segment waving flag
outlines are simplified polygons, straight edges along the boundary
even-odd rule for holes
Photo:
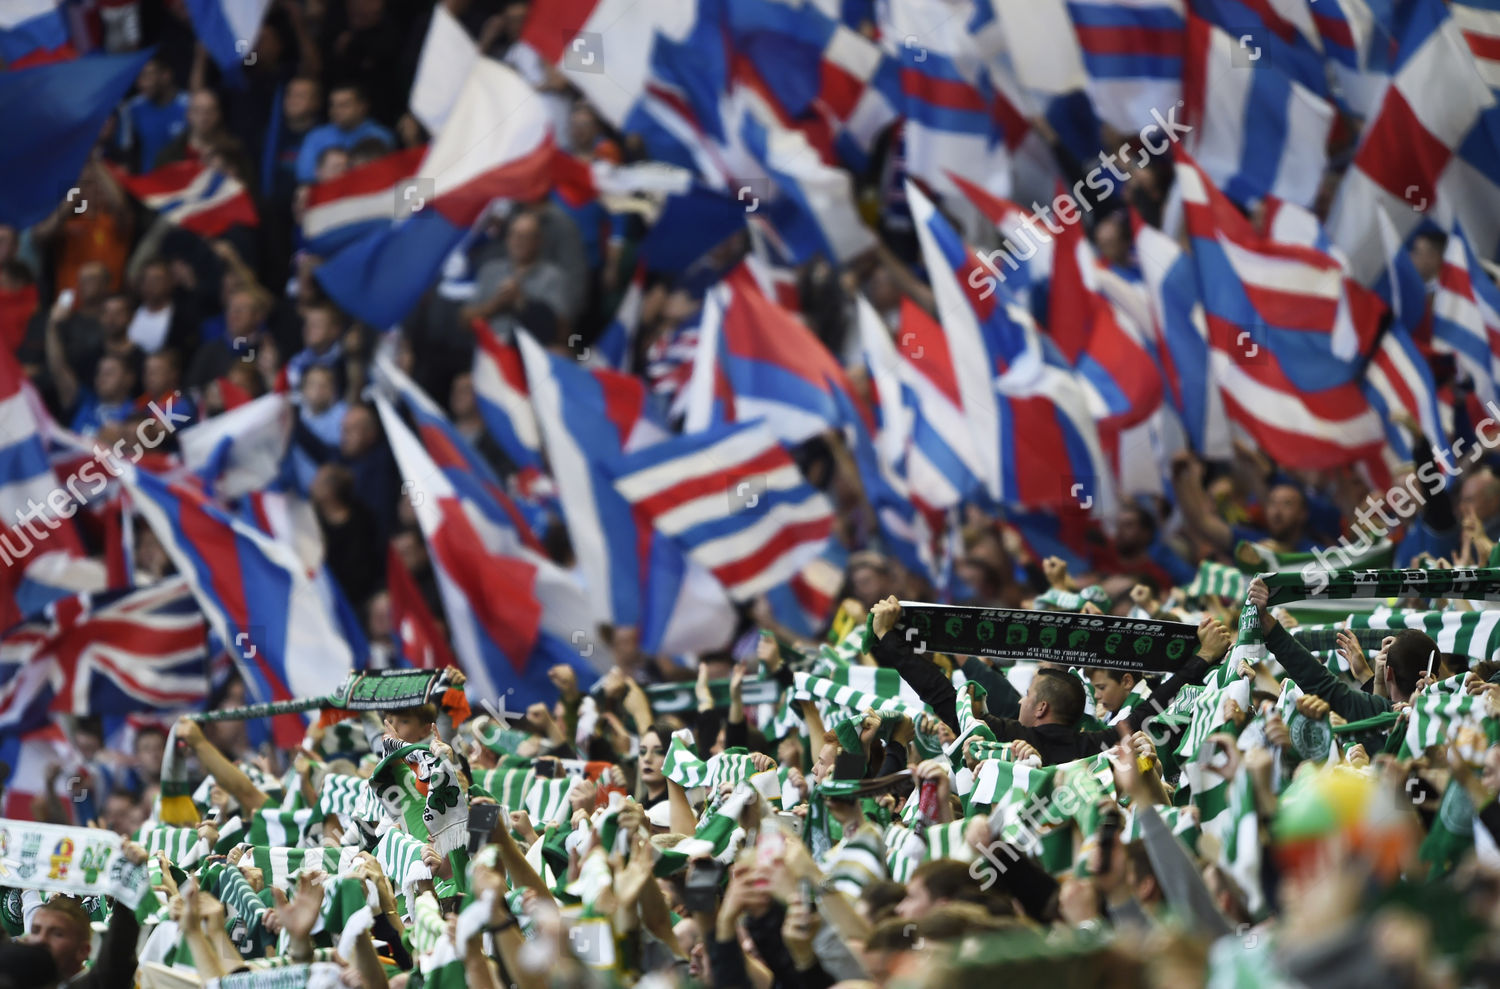
[[[635,359],[636,341],[640,324],[646,269],[640,263],[617,306],[613,318],[590,347],[587,361],[593,366],[630,374]],[[480,357],[476,350],[476,365]]]
[[[430,611],[414,579],[394,549],[389,548],[387,558],[387,567],[393,640],[400,658],[410,666],[421,669],[434,669],[458,665],[440,626]]]
[[[1429,365],[1404,327],[1393,324],[1382,339],[1366,371],[1365,392],[1372,406],[1384,422],[1387,443],[1398,462],[1413,463],[1414,459],[1411,441],[1406,431],[1391,419],[1394,413],[1403,412],[1417,422],[1434,450],[1445,449],[1446,443],[1437,398],[1437,389]]]
[[[1335,118],[1334,106],[1315,92],[1282,71],[1274,59],[1240,37],[1195,16],[1188,20],[1188,47],[1183,86],[1185,122],[1192,128],[1186,144],[1201,168],[1229,198],[1245,206],[1270,194],[1309,207],[1317,195],[1326,165],[1329,134]]]
[[[454,426],[440,407],[392,362],[383,358],[377,361],[376,378],[391,387],[411,414],[423,446],[432,463],[443,472],[449,483],[500,532],[504,533],[509,549],[514,550],[524,547],[541,554],[542,548],[517,504],[507,493],[486,462]],[[415,475],[405,474],[405,480],[415,482],[419,480]]]
[[[1310,8],[1327,62],[1338,84],[1336,90],[1341,103],[1362,119],[1369,119],[1378,111],[1389,66],[1388,36],[1390,17],[1377,17],[1370,0],[1333,0]]]
[[[254,45],[257,40],[262,22],[270,5],[270,0],[183,0],[191,19],[197,39],[232,85],[241,88],[244,84],[242,68],[252,63]]]
[[[186,580],[177,576],[146,588],[97,595],[83,594],[53,602],[44,612],[9,630],[0,641],[0,726],[25,732],[41,726],[48,706],[40,702],[50,695],[50,710],[80,717],[122,715],[143,710],[172,711],[205,703],[209,690],[206,626]],[[28,686],[41,686],[41,695],[27,698]],[[23,710],[30,712],[14,722],[11,716]]]
[[[476,320],[472,327],[476,343],[472,375],[476,401],[488,432],[520,474],[522,486],[530,488],[545,476],[540,435],[531,403],[523,362],[516,344],[500,342],[486,322]]]
[[[250,699],[256,703],[327,694],[337,687],[354,666],[354,656],[313,585],[313,579],[292,550],[232,516],[186,486],[168,483],[132,465],[124,465],[123,478],[139,515],[146,520],[179,572],[185,576],[202,611],[243,676]],[[296,727],[277,722],[278,744],[296,744],[301,740],[287,738]]]
[[[695,431],[715,422],[742,422],[762,417],[777,438],[796,444],[840,423],[842,415],[834,392],[852,395],[852,387],[841,365],[804,324],[764,295],[749,270],[741,264],[707,295],[690,379],[682,396],[688,431]]]
[[[475,62],[481,57],[477,45],[459,20],[442,3],[433,7],[429,26],[411,88],[409,104],[412,114],[430,134],[440,133],[459,96]]]
[[[542,606],[536,595],[537,567],[525,559],[506,553],[506,538],[451,482],[449,474],[436,464],[382,395],[375,401],[399,468],[408,482],[409,499],[425,539],[450,630],[454,655],[481,698],[514,698],[521,706],[555,696],[542,664],[530,661],[542,638]],[[590,675],[592,668],[575,653],[569,660],[581,675]],[[592,637],[592,626],[582,626],[581,633]]]
[[[0,9],[0,59],[10,71],[71,59],[77,55],[71,40],[69,29],[60,0],[14,0]]]
[[[1477,394],[1486,402],[1497,399],[1495,382],[1500,363],[1500,292],[1484,270],[1460,229],[1456,229],[1447,241],[1437,290],[1432,300],[1434,345],[1454,353],[1460,366],[1471,378]]]
[[[1159,408],[1163,395],[1162,377],[1148,334],[1149,326],[1138,325],[1129,314],[1106,297],[1100,284],[1103,267],[1079,224],[1067,224],[1058,236],[1050,285],[1051,296],[1048,311],[1050,336],[1076,371],[1103,439],[1112,446],[1120,431],[1142,422]]]
[[[150,52],[140,52],[127,55],[104,55],[0,73],[0,118],[6,121],[9,135],[0,147],[0,173],[7,177],[0,185],[0,222],[24,229],[45,219],[69,194],[96,143],[102,127],[136,79]]]
[[[1500,91],[1500,3],[1495,0],[1468,0],[1451,4],[1449,10],[1474,56],[1480,76],[1493,91]]]
[[[1337,313],[1343,272],[1331,258],[1310,256],[1304,248],[1268,243],[1257,245],[1243,241],[1232,223],[1220,228],[1218,240],[1209,240],[1212,221],[1227,215],[1214,209],[1216,193],[1201,172],[1182,156],[1176,174],[1194,238],[1193,262],[1202,299],[1210,353],[1209,378],[1219,384],[1227,416],[1245,427],[1267,453],[1284,466],[1319,468],[1346,464],[1378,455],[1384,439],[1380,422],[1356,381],[1348,378],[1332,348],[1332,319]],[[1268,276],[1279,269],[1304,272],[1292,285],[1300,290],[1295,296],[1282,291],[1283,282]],[[1320,384],[1315,375],[1306,386],[1308,365],[1318,361],[1332,369]],[[1326,386],[1333,374],[1343,383]],[[1289,328],[1312,324],[1312,331]],[[1252,255],[1240,243],[1256,248]],[[1278,320],[1285,329],[1271,327]]]
[[[231,500],[263,488],[277,478],[281,470],[295,423],[296,413],[285,395],[273,391],[238,408],[207,419],[181,430],[177,437],[184,465],[202,478],[208,492],[221,500]]]
[[[606,466],[618,458],[664,438],[665,432],[645,415],[645,391],[642,381],[612,372],[587,369],[570,356],[549,353],[524,333],[517,337],[546,454],[556,476],[570,479],[558,492],[572,547],[586,582],[595,621],[639,628],[643,648],[650,652],[681,652],[722,647],[728,640],[734,625],[730,604],[706,572],[686,565],[680,550],[666,540],[654,537],[649,519],[637,515],[613,486]]]
[[[217,237],[236,225],[255,226],[258,220],[250,194],[237,179],[193,159],[170,163],[142,176],[116,175],[124,188],[144,205],[158,212],[163,220],[205,237]]]
[[[401,321],[430,287],[449,253],[458,245],[485,207],[494,199],[533,200],[544,194],[550,186],[548,174],[554,151],[546,109],[531,87],[513,70],[488,58],[476,60],[442,131],[434,138],[417,172],[419,183],[416,193],[402,198],[412,208],[392,225],[360,239],[328,260],[317,272],[318,281],[341,308],[373,326],[386,327]]]
[[[735,601],[749,601],[788,580],[820,553],[833,528],[833,508],[827,498],[808,484],[788,453],[767,429],[754,423],[722,426],[667,440],[625,457],[612,465],[614,487],[635,509],[718,579]]]
[[[1377,114],[1366,124],[1352,165],[1341,184],[1330,213],[1328,227],[1333,240],[1348,253],[1352,276],[1369,285],[1385,267],[1378,216],[1383,209],[1403,241],[1423,221],[1422,212],[1440,210],[1440,200],[1450,195],[1465,222],[1500,215],[1493,200],[1484,194],[1486,166],[1470,166],[1467,151],[1484,154],[1489,135],[1474,132],[1495,99],[1474,67],[1474,61],[1464,37],[1439,0],[1412,0],[1397,6],[1393,30],[1398,47],[1390,79]],[[1500,156],[1491,150],[1488,167],[1494,168]],[[1474,186],[1466,186],[1466,177],[1478,178]]]
[[[895,64],[869,39],[832,18],[813,4],[792,5],[772,0],[737,0],[726,6],[735,49],[753,66],[766,91],[775,101],[789,126],[827,132],[841,159],[858,172],[865,168],[878,135],[895,120],[901,97]]]
[[[1351,381],[1357,373],[1360,358],[1371,350],[1381,315],[1380,300],[1347,279],[1341,261],[1312,247],[1269,240],[1257,234],[1246,219],[1215,187],[1196,162],[1179,152],[1177,170],[1179,183],[1184,181],[1184,209],[1205,308],[1210,319],[1235,328],[1239,348],[1261,347],[1277,357],[1288,378],[1300,390],[1311,391]]]
[[[1192,448],[1208,459],[1225,459],[1232,453],[1222,395],[1211,375],[1210,341],[1195,265],[1172,238],[1156,228],[1146,225],[1132,212],[1136,252],[1146,283],[1161,356],[1166,398],[1182,421]]]
[[[907,192],[937,304],[959,398],[983,471],[980,476],[992,498],[1003,504],[1033,507],[1080,505],[1111,518],[1113,511],[1113,482],[1081,387],[1055,346],[1045,343],[1029,314],[1017,304],[919,190],[908,183]]]
[[[408,201],[420,193],[416,186],[406,181],[416,175],[427,148],[415,147],[394,152],[328,181],[310,186],[302,221],[302,232],[307,250],[318,256],[330,255],[362,237],[386,228],[397,218],[398,207],[406,208],[403,198]]]
[[[1087,78],[1087,91],[1101,121],[1124,133],[1136,132],[1152,120],[1152,110],[1164,112],[1180,99],[1186,44],[1186,29],[1183,0],[1095,0],[1091,2],[1068,1],[1067,8],[1080,49]]]

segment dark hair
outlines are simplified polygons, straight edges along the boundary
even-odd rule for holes
[[[1137,503],[1129,503],[1123,507],[1122,514],[1133,514],[1137,516],[1141,524],[1148,532],[1153,540],[1158,530],[1158,520],[1154,512]]]
[[[1425,227],[1414,235],[1414,240],[1427,242],[1440,254],[1444,252],[1448,238],[1446,234],[1434,227]]]
[[[1412,629],[1404,629],[1396,634],[1386,657],[1386,663],[1400,692],[1409,696],[1415,688],[1416,682],[1426,671],[1427,666],[1434,653],[1439,652],[1437,644],[1425,633]]]
[[[1086,672],[1091,676],[1095,673],[1103,672],[1110,679],[1117,683],[1123,683],[1123,680],[1126,675],[1136,676],[1128,671],[1103,667],[1089,667]],[[1138,682],[1140,677],[1136,677]]]
[[[968,864],[949,859],[923,861],[911,874],[911,880],[920,879],[932,900],[943,900],[984,905],[987,900],[984,891],[972,875]]]
[[[866,905],[867,915],[878,931],[885,926],[882,921],[891,916],[897,904],[904,898],[906,890],[903,884],[888,880],[876,880],[865,886],[861,892],[859,899]],[[867,947],[872,947],[867,941]]]
[[[1052,713],[1064,724],[1070,727],[1076,725],[1083,715],[1086,696],[1081,682],[1074,674],[1050,669],[1038,669],[1036,673],[1037,695],[1038,699],[1047,703]]]
[[[382,716],[387,718],[402,717],[412,717],[428,724],[435,724],[438,717],[438,709],[435,703],[426,703],[414,706],[384,710]]]

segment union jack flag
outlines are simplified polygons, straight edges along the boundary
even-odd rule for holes
[[[143,710],[172,711],[204,703],[210,690],[206,625],[184,577],[174,577],[145,588],[101,594],[82,594],[58,600],[0,637],[0,731],[26,732],[44,725],[50,712],[90,715],[123,715]]]

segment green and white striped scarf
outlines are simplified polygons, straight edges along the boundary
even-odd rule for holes
[[[253,845],[294,847],[302,843],[311,823],[315,820],[316,810],[309,808],[288,811],[262,808],[252,815],[246,840]]]
[[[433,878],[431,870],[422,860],[423,842],[412,836],[393,828],[385,833],[376,844],[373,853],[382,870],[394,885],[402,889],[409,904],[413,897],[412,891],[415,884],[419,881]]]
[[[526,795],[535,780],[535,770],[529,767],[522,768],[500,768],[485,770],[478,775],[476,783],[507,811],[517,811],[525,807]]]
[[[1076,592],[1058,589],[1049,589],[1036,597],[1034,603],[1035,610],[1042,610],[1076,612],[1081,611],[1085,603],[1091,603],[1107,612],[1112,606],[1111,597],[1098,585],[1092,585]]]
[[[572,813],[568,798],[578,781],[574,778],[565,776],[556,778],[536,778],[525,795],[525,808],[534,827],[540,828],[548,824],[568,825]]]
[[[978,858],[978,853],[964,841],[964,832],[968,822],[965,818],[944,824],[932,825],[926,831],[928,860],[948,859],[963,862],[972,862]]]
[[[886,863],[887,852],[879,829],[866,823],[833,846],[823,858],[822,866],[832,885],[849,896],[858,897],[866,886],[875,881],[885,879],[888,874]]]
[[[901,714],[914,719],[927,712],[924,706],[907,702],[898,696],[883,697],[828,679],[799,672],[794,674],[794,689],[799,699],[817,699],[859,713],[872,709],[877,711]]]
[[[960,731],[954,742],[947,746],[945,751],[955,758],[961,760],[965,742],[972,737],[988,743],[996,743],[995,735],[983,719],[974,714],[973,707],[976,696],[982,700],[984,693],[978,683],[967,682],[957,691],[956,708]]]
[[[1184,594],[1189,598],[1200,598],[1206,596],[1212,596],[1229,598],[1242,602],[1247,593],[1250,579],[1237,567],[1206,560],[1200,563],[1198,570],[1193,579],[1184,589]]]
[[[744,748],[732,748],[712,756],[706,761],[698,758],[689,748],[684,734],[690,735],[689,730],[674,733],[665,757],[662,772],[665,777],[686,789],[707,787],[716,792],[722,783],[736,784],[747,780],[756,772],[750,754]]]
[[[194,828],[158,826],[147,828],[143,827],[136,835],[136,839],[153,858],[159,852],[164,852],[170,862],[185,871],[191,871],[203,857],[209,853],[207,842],[200,838]]]
[[[409,933],[413,953],[417,955],[425,955],[433,950],[446,931],[446,925],[442,911],[432,891],[425,891],[416,897],[411,909],[412,921]]]
[[[1490,721],[1486,698],[1462,693],[1433,693],[1430,688],[1414,698],[1411,703],[1411,714],[1406,733],[1406,745],[1413,755],[1419,755],[1429,747],[1456,743],[1463,758],[1472,764],[1480,763],[1490,743]]]
[[[841,667],[830,671],[824,679],[881,698],[898,698],[915,707],[924,706],[918,693],[904,681],[895,668],[859,665]]]
[[[1248,770],[1241,766],[1229,784],[1228,807],[1228,826],[1223,829],[1218,862],[1243,893],[1246,908],[1252,917],[1259,917],[1266,906],[1265,894],[1261,882],[1262,851],[1260,826],[1255,804],[1254,786]]]
[[[1281,694],[1276,703],[1276,709],[1287,726],[1292,739],[1293,748],[1301,758],[1319,763],[1338,759],[1338,752],[1329,718],[1309,719],[1297,710],[1296,705],[1305,692],[1289,677],[1283,681]]]
[[[355,857],[361,849],[353,846],[334,848],[302,849],[283,847],[252,846],[248,853],[249,862],[261,870],[266,884],[288,891],[295,887],[295,876],[303,868],[312,868],[336,877],[351,868]]]
[[[1380,608],[1368,614],[1351,615],[1348,622],[1351,628],[1394,632],[1404,629],[1414,629],[1425,632],[1436,642],[1441,653],[1467,656],[1476,661],[1491,660],[1500,650],[1500,610],[1465,611],[1451,610],[1438,611],[1430,610]]]
[[[331,814],[358,820],[369,821],[379,820],[384,815],[379,800],[366,779],[354,775],[329,773],[325,776],[319,793],[318,816],[322,817]]]
[[[906,883],[915,869],[924,861],[928,851],[928,845],[917,830],[899,821],[893,821],[886,830],[884,838],[887,850],[886,863],[890,877],[894,882]]]

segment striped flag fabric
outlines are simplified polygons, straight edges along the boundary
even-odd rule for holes
[[[0,61],[10,71],[67,60],[77,56],[61,0],[15,0],[0,10]]]
[[[472,327],[476,343],[472,371],[472,379],[476,400],[487,431],[521,475],[524,484],[544,475],[541,439],[521,356],[516,344],[501,341],[486,322],[476,320]]]
[[[408,903],[413,899],[412,888],[417,881],[432,878],[431,869],[422,861],[423,841],[393,827],[381,837],[372,851],[382,870],[392,883],[404,890]]]
[[[353,775],[330,773],[325,776],[319,794],[318,817],[334,814],[353,819],[368,821],[379,820],[385,815],[378,798],[365,778]],[[284,842],[273,842],[273,844],[289,844]]]
[[[237,178],[195,160],[190,159],[168,164],[142,176],[116,175],[122,186],[145,206],[156,211],[163,220],[204,237],[218,237],[236,225],[255,226],[259,222],[250,193]]]
[[[1468,374],[1478,395],[1485,401],[1494,401],[1500,395],[1495,386],[1496,373],[1500,371],[1500,291],[1484,269],[1461,228],[1456,228],[1447,240],[1437,289],[1432,298],[1432,331],[1434,347],[1454,354],[1460,368]]]
[[[662,770],[663,775],[685,789],[689,789],[705,785],[708,779],[708,769],[707,762],[697,757],[689,747],[687,742],[675,732],[664,758]]]
[[[1100,120],[1120,132],[1133,133],[1150,121],[1152,109],[1164,111],[1179,100],[1186,56],[1185,4],[1180,0],[1090,0],[1067,0],[1067,11],[1077,40],[1087,78],[1086,89]]]
[[[1500,91],[1500,3],[1495,0],[1467,0],[1450,4],[1449,11],[1473,54],[1479,75],[1493,91]]]
[[[476,780],[477,784],[488,793],[503,807],[510,811],[516,811],[526,807],[526,797],[536,778],[534,770],[528,767],[513,767],[487,770],[481,773]]]
[[[171,862],[184,869],[190,869],[210,851],[207,842],[200,838],[195,828],[185,827],[149,826],[141,828],[134,839],[142,844],[152,857],[159,852],[165,853]]]
[[[1430,365],[1405,327],[1393,321],[1385,332],[1366,369],[1363,387],[1368,400],[1385,425],[1387,444],[1396,462],[1414,462],[1412,439],[1392,418],[1393,413],[1404,412],[1420,424],[1423,434],[1434,449],[1443,449],[1445,437],[1437,389]]]
[[[315,255],[328,256],[364,236],[388,226],[398,217],[398,209],[409,209],[402,199],[410,200],[417,190],[405,181],[416,175],[427,149],[424,145],[393,152],[327,181],[313,184],[309,189],[301,220],[301,229],[306,249]]]
[[[1187,148],[1210,178],[1235,202],[1246,205],[1270,195],[1311,207],[1326,166],[1328,140],[1336,115],[1334,106],[1318,92],[1287,73],[1272,51],[1263,52],[1258,34],[1230,31],[1198,16],[1188,16],[1187,53],[1183,76],[1184,122],[1191,129],[1186,138]]]
[[[636,513],[677,544],[685,554],[715,576],[734,601],[748,601],[789,580],[821,552],[833,528],[833,510],[828,498],[808,484],[788,452],[761,423],[723,425],[664,441],[615,461],[611,466],[614,487]]]
[[[357,846],[305,849],[256,845],[246,845],[249,861],[262,872],[266,886],[289,890],[295,887],[297,874],[304,868],[322,871],[331,876],[341,875],[349,869],[361,849]],[[387,871],[393,882],[399,883],[395,873]],[[385,860],[381,859],[382,868],[385,869]],[[420,847],[417,851],[420,866]],[[376,850],[375,855],[380,859],[380,853]]]
[[[1396,52],[1379,108],[1365,125],[1351,166],[1337,192],[1329,215],[1328,232],[1348,255],[1352,275],[1368,285],[1385,267],[1378,217],[1383,211],[1403,240],[1424,221],[1423,213],[1433,213],[1442,220],[1443,198],[1462,198],[1461,178],[1468,165],[1462,151],[1494,98],[1478,71],[1462,31],[1441,3],[1422,0],[1401,5],[1392,27]],[[1470,222],[1495,212],[1493,201],[1466,201],[1452,212]],[[1479,171],[1480,184],[1488,184]]]
[[[296,552],[230,515],[197,492],[181,484],[170,484],[128,463],[121,476],[139,516],[145,519],[179,572],[186,576],[193,594],[213,630],[233,658],[244,679],[250,699],[257,703],[325,695],[338,688],[354,665],[352,651]],[[302,741],[302,718],[274,721],[278,741],[292,748]]]
[[[243,68],[254,63],[256,57],[252,47],[258,38],[261,25],[272,0],[184,0],[184,6],[191,19],[198,42],[213,60],[230,84],[241,89],[245,84]]]
[[[1243,601],[1248,589],[1250,578],[1238,567],[1209,560],[1203,560],[1200,564],[1194,578],[1184,589],[1184,594],[1190,598],[1208,595],[1233,599],[1237,602]]]

